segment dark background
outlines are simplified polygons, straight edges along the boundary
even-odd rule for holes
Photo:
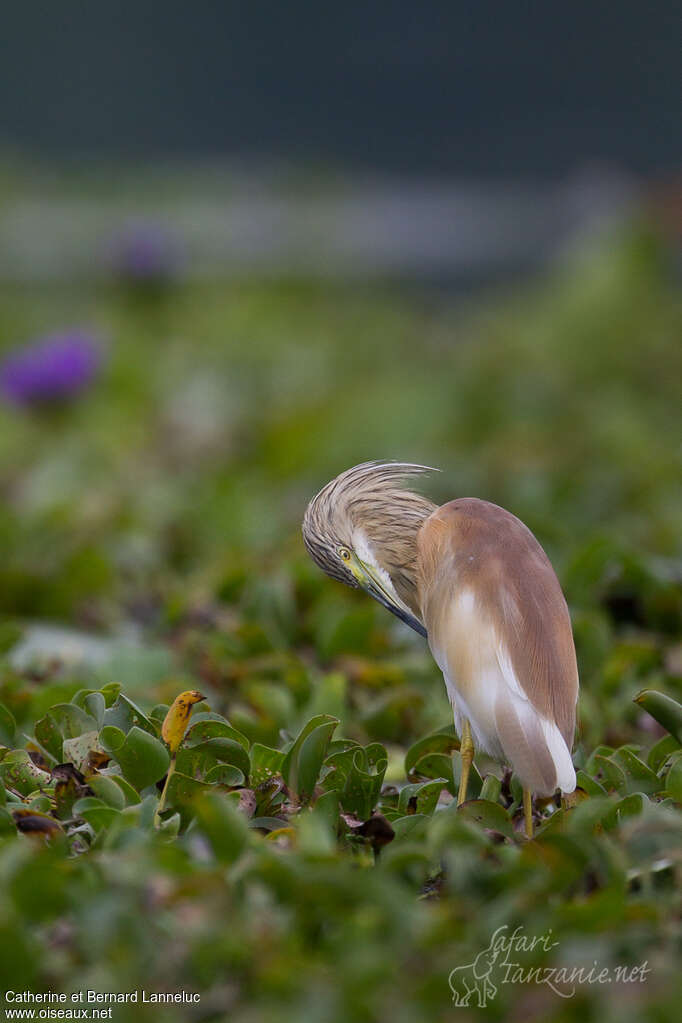
[[[248,158],[416,174],[488,177],[554,177],[594,160],[645,176],[663,174],[679,165],[681,157],[679,56],[681,19],[679,3],[557,4],[406,2],[337,5],[290,2],[185,3],[174,0],[97,4],[72,2],[5,4],[0,45],[0,148],[46,156],[150,158]]]

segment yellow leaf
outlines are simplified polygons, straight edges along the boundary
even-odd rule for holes
[[[169,709],[162,725],[162,737],[169,747],[172,756],[176,753],[184,737],[188,720],[193,705],[205,699],[203,695],[195,690],[189,690],[178,695]]]

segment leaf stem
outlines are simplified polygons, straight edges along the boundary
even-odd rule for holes
[[[175,770],[176,764],[176,752],[171,755],[169,767],[156,811],[154,815],[154,826],[158,829],[161,825],[161,818],[160,816],[165,807],[165,802],[170,779]]]

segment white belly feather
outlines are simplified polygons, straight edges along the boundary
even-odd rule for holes
[[[558,788],[565,792],[572,792],[576,784],[576,777],[569,750],[556,724],[538,711],[529,699],[515,673],[506,647],[491,625],[482,618],[473,593],[465,590],[452,599],[447,617],[439,631],[440,644],[429,633],[429,642],[435,660],[442,670],[454,712],[455,724],[460,736],[464,717],[469,720],[475,745],[496,759],[509,763],[524,785],[541,794],[549,795]]]

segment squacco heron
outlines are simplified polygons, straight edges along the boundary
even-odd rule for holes
[[[460,740],[461,772],[457,804],[466,800],[469,773],[476,747],[511,767],[522,783],[526,836],[533,837],[532,792],[543,796],[574,791],[577,781],[571,757],[578,690],[576,658],[568,607],[550,561],[531,531],[511,513],[482,499],[460,498],[439,507],[403,486],[408,478],[430,471],[427,467],[403,463],[368,462],[349,469],[327,484],[308,505],[303,522],[303,539],[314,561],[331,577],[365,591],[427,640],[434,658],[443,673]]]

